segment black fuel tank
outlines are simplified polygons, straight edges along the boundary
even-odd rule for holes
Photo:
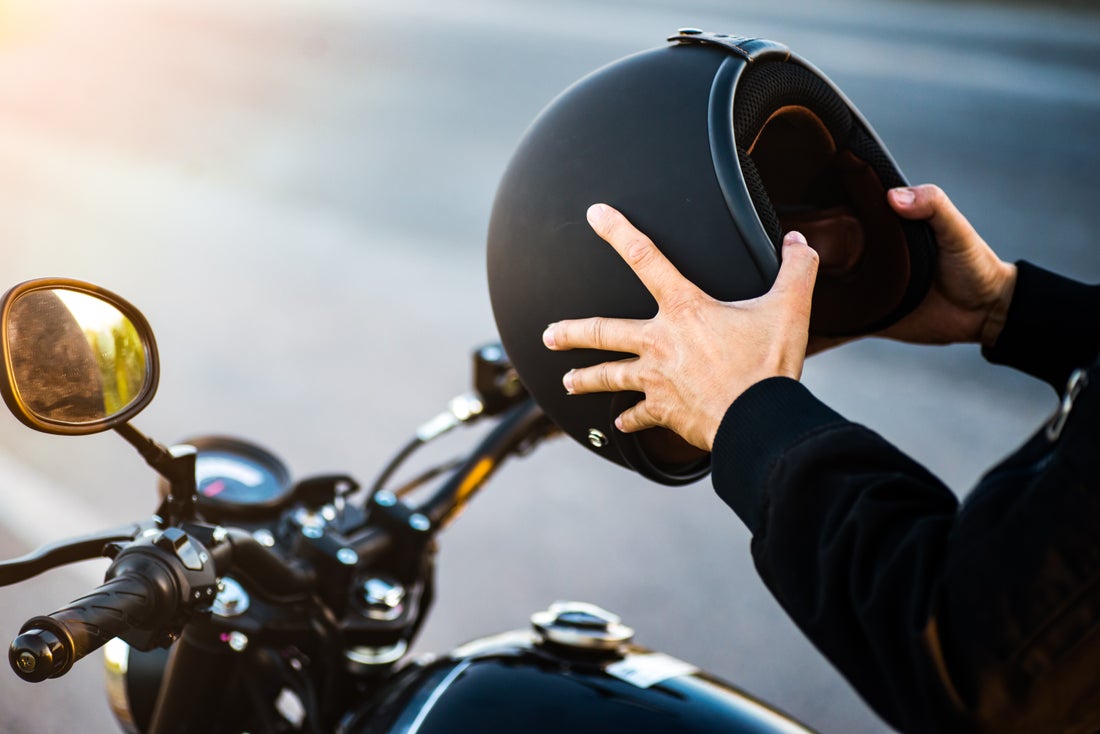
[[[357,713],[339,730],[344,734],[455,734],[519,732],[534,734],[593,732],[715,734],[805,734],[812,731],[743,692],[669,656],[632,645],[621,646],[615,652],[582,650],[548,642],[535,633],[520,631],[496,636],[465,645],[446,658],[406,668],[371,706]]]

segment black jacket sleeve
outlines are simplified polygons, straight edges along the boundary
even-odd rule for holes
[[[1046,382],[1059,392],[1063,390],[1072,370],[1093,363],[1100,351],[1100,286],[1089,286],[1041,269],[1027,262],[1019,262],[1017,283],[1009,309],[1005,326],[994,347],[983,350],[984,356],[993,363],[1011,366]]]
[[[886,721],[902,731],[1059,731],[1100,709],[1094,686],[1100,666],[1100,565],[1100,389],[1082,392],[1061,437],[1051,442],[1042,430],[1030,443],[984,477],[963,506],[938,479],[871,430],[845,420],[792,379],[776,378],[755,385],[730,406],[714,442],[713,475],[715,490],[753,530],[752,555],[764,581],[796,623]],[[1073,368],[1093,362],[1100,340],[1100,288],[1083,286],[1023,263],[1004,331],[987,358],[1021,369],[1060,388]]]

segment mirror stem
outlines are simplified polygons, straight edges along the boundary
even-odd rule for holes
[[[180,521],[195,520],[196,495],[197,491],[195,465],[197,452],[194,447],[184,444],[167,448],[145,435],[128,423],[122,423],[114,429],[136,448],[148,464],[169,482],[170,490],[168,495],[158,510],[155,518],[159,526],[170,526]]]

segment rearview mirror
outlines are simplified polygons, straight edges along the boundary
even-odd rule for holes
[[[25,424],[42,432],[70,435],[94,433],[112,428],[131,419],[149,403],[155,393],[159,371],[155,340],[145,317],[124,299],[97,286],[74,280],[53,278],[28,281],[9,290],[0,301],[0,338],[4,372],[0,392],[12,413]]]

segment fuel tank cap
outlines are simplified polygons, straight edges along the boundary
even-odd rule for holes
[[[575,601],[557,601],[546,610],[532,614],[531,623],[541,640],[568,647],[589,650],[613,650],[633,639],[635,630],[623,624],[618,616],[594,604]]]

